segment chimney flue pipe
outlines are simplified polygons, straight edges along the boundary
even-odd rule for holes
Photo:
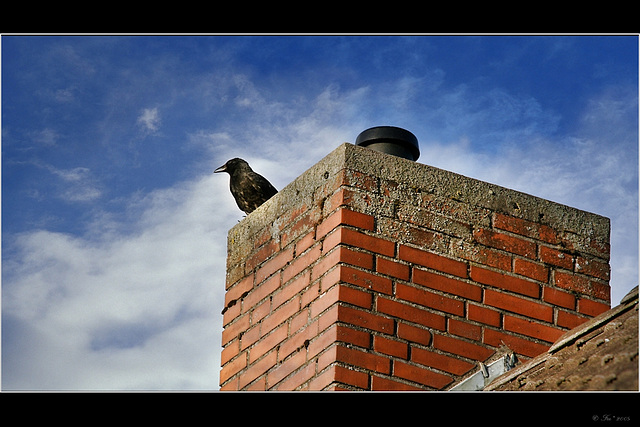
[[[376,126],[368,129],[362,132],[357,136],[355,145],[366,147],[378,151],[415,161],[417,160],[420,154],[418,140],[411,132],[401,128],[390,126]]]

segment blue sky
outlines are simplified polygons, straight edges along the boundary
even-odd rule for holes
[[[638,281],[638,36],[282,36],[2,36],[2,385],[3,389],[134,390],[216,390],[218,386],[227,230],[243,218],[228,190],[228,177],[210,173],[231,157],[242,156],[280,190],[342,143],[352,142],[363,129],[379,125],[403,126],[419,137],[422,162],[612,218],[612,300],[615,305]]]

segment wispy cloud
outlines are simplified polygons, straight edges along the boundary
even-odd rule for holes
[[[138,217],[134,222],[135,232],[96,234],[90,239],[46,231],[31,232],[18,236],[10,246],[19,255],[3,267],[3,312],[12,326],[3,348],[5,362],[3,380],[5,388],[36,389],[52,384],[57,389],[107,389],[111,388],[152,389],[217,389],[222,302],[225,258],[226,229],[219,226],[220,222],[232,223],[233,206],[211,197],[212,192],[223,191],[225,184],[209,175],[198,180],[148,194],[144,199],[134,201]]]
[[[45,166],[47,170],[60,179],[60,184],[58,185],[57,196],[69,202],[89,202],[101,197],[102,193],[97,182],[93,176],[89,168],[83,167],[78,167],[70,169],[59,169],[47,164]]]
[[[48,146],[55,146],[60,136],[56,131],[50,128],[46,128],[38,131],[31,132],[31,140],[39,145]]]
[[[161,122],[159,114],[158,108],[144,108],[141,113],[137,119],[137,123],[146,131],[152,133],[157,132],[159,128]]]

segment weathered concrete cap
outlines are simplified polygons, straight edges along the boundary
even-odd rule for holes
[[[356,139],[355,145],[360,146],[415,161],[417,160],[420,154],[418,141],[415,135],[404,129],[391,126],[380,126],[370,128],[360,133]]]

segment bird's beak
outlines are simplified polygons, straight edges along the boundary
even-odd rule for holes
[[[227,164],[223,165],[214,170],[213,173],[218,173],[227,171],[226,170],[226,165]]]

